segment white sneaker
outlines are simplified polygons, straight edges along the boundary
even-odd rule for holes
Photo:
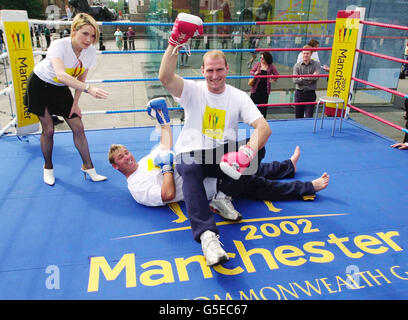
[[[229,258],[227,254],[222,248],[219,240],[219,236],[213,232],[208,230],[202,233],[200,237],[202,249],[208,266],[212,266],[223,263],[229,260]]]
[[[209,205],[210,209],[214,212],[218,214],[226,220],[237,221],[242,219],[242,215],[235,209],[231,201],[231,197],[226,196],[225,198],[217,199],[214,197],[211,201]]]
[[[43,179],[45,183],[51,186],[53,186],[55,183],[55,179],[53,169],[49,169],[43,168]]]

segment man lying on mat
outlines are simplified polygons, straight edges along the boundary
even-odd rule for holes
[[[158,98],[149,101],[147,109],[149,114],[154,116],[160,125],[161,131],[160,144],[147,155],[137,162],[131,152],[123,145],[115,144],[110,147],[108,156],[110,164],[126,177],[129,191],[138,203],[149,206],[160,206],[171,202],[184,201],[182,186],[183,182],[182,178],[174,168],[174,155],[171,150],[173,142],[169,116],[165,98]],[[234,221],[242,219],[242,215],[235,210],[231,202],[231,198],[241,198],[257,200],[271,200],[269,201],[298,199],[305,200],[313,200],[317,192],[326,188],[329,182],[329,177],[326,172],[320,177],[312,181],[303,182],[299,181],[287,182],[273,181],[277,179],[293,178],[296,171],[296,166],[300,156],[300,148],[296,147],[294,153],[289,159],[282,162],[260,163],[257,172],[252,175],[242,175],[238,181],[228,177],[223,179],[205,178],[204,183],[210,208],[225,219]],[[265,154],[265,147],[259,151],[261,161]],[[210,261],[206,257],[208,265],[215,265]]]
[[[402,143],[397,143],[390,146],[401,150],[408,150],[408,133],[405,133],[404,138]],[[408,99],[405,99],[405,113],[404,117],[406,121],[405,128],[408,129]]]

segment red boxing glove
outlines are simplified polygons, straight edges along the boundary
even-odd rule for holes
[[[234,180],[238,180],[243,172],[249,167],[251,161],[255,156],[255,151],[247,145],[244,145],[239,148],[238,152],[230,152],[225,154],[222,158],[220,163],[220,167],[223,172]]]
[[[174,23],[173,27],[172,32],[168,41],[171,46],[178,47],[186,43],[191,37],[196,36],[203,34],[203,22],[201,18],[190,14],[184,13],[179,13]]]

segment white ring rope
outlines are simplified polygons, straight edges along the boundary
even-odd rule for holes
[[[4,89],[0,91],[0,95],[9,96],[12,90],[12,85],[9,86]]]

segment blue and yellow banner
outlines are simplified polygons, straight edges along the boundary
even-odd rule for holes
[[[339,11],[337,15],[333,42],[329,77],[328,81],[327,96],[342,98],[345,102],[345,105],[347,105],[352,74],[353,70],[353,66],[358,36],[360,16],[359,11]],[[333,117],[335,113],[335,104],[327,104],[326,114]],[[341,110],[338,110],[338,116],[340,116]]]
[[[23,98],[27,88],[28,78],[34,67],[34,60],[28,21],[4,21],[4,16],[2,12],[2,16],[4,28],[5,39],[9,56],[15,103],[15,111],[17,115],[17,134],[24,134],[34,132],[38,130],[38,125],[33,126],[31,125],[38,124],[39,120],[37,116],[29,112],[23,102]],[[16,12],[9,11],[12,13],[12,18]]]

